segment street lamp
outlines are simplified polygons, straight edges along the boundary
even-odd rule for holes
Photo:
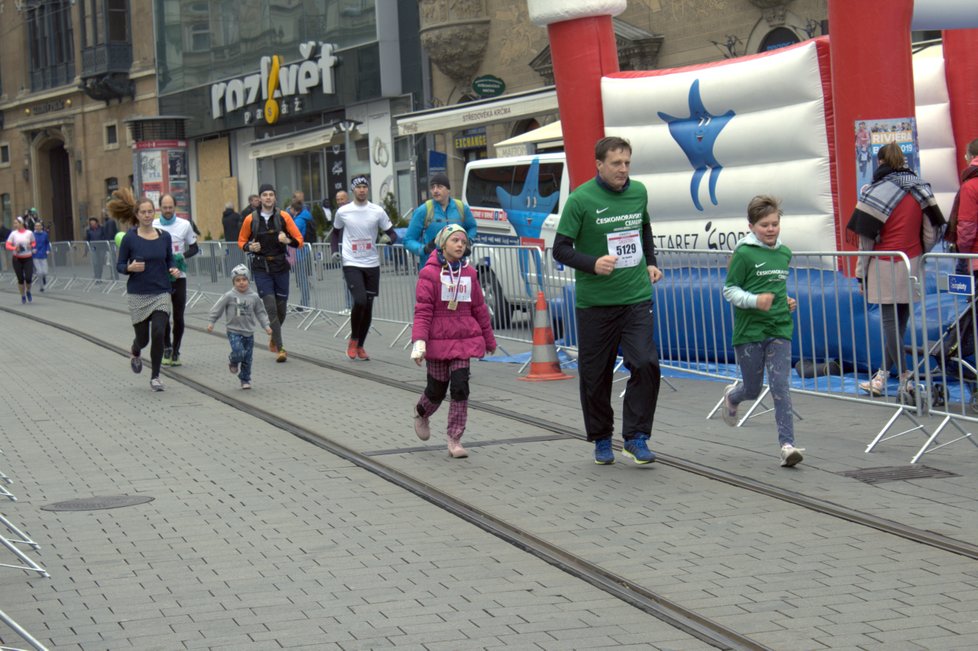
[[[360,121],[351,119],[344,119],[334,122],[333,127],[344,133],[344,155],[345,177],[345,190],[352,191],[350,186],[351,180],[350,153],[350,146],[351,142],[350,135],[359,125],[364,124]]]

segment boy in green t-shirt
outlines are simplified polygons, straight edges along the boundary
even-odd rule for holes
[[[804,449],[794,447],[793,417],[790,393],[791,345],[793,323],[791,313],[797,308],[797,300],[787,296],[786,282],[792,253],[779,239],[781,211],[779,199],[760,194],[752,199],[748,207],[749,234],[738,242],[730,261],[723,295],[734,307],[734,323],[733,342],[743,379],[725,388],[721,408],[723,420],[730,426],[737,425],[737,411],[740,401],[757,399],[761,391],[766,367],[774,405],[782,466],[791,467],[801,462]]]

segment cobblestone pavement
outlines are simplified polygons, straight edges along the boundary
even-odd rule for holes
[[[253,392],[243,395],[226,367],[227,340],[200,332],[208,304],[190,309],[181,367],[164,372],[165,393],[150,392],[147,371],[135,377],[124,357],[16,314],[25,313],[82,330],[123,348],[132,338],[126,315],[92,306],[125,307],[119,295],[58,293],[22,307],[1,291],[11,308],[0,310],[0,328],[7,333],[0,382],[8,407],[0,415],[0,470],[12,477],[17,502],[1,502],[2,512],[43,546],[34,556],[53,574],[49,580],[0,566],[0,608],[52,648],[297,648],[646,648],[699,649],[706,645],[316,447],[179,383],[180,376],[235,395],[386,463],[565,549],[776,649],[965,649],[978,645],[978,564],[965,558],[692,474],[667,464],[594,466],[588,444],[473,408],[465,440],[472,455],[465,461],[449,460],[438,432],[446,415],[435,416],[432,441],[418,443],[408,416],[416,394],[291,359],[282,365],[257,345]],[[911,435],[886,443],[869,456],[862,450],[892,411],[807,396],[796,397],[798,444],[807,448],[805,463],[791,471],[778,467],[773,417],[765,414],[734,430],[705,416],[719,397],[722,383],[673,377],[675,392],[664,386],[652,442],[657,451],[964,540],[976,541],[974,447],[965,442],[927,456],[924,463],[957,476],[869,485],[836,474],[849,469],[906,465],[923,438]],[[472,399],[581,429],[576,381],[521,384],[513,364],[475,363]],[[355,367],[422,388],[425,376],[392,341],[401,327],[380,323],[366,344],[373,360]],[[288,350],[344,365],[344,343],[324,321],[303,332],[291,316],[284,333]],[[122,494],[152,496],[151,503],[111,510],[72,512],[40,510],[41,506],[73,498]]]

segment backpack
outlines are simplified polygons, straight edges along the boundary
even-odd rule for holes
[[[433,220],[434,210],[434,200],[430,199],[425,202],[426,210],[426,214],[422,231],[422,236],[427,230]],[[458,199],[452,199],[456,206],[460,218],[464,223],[464,213],[463,202]]]
[[[284,222],[280,210],[276,210],[270,217],[267,232],[277,232],[285,230]],[[255,211],[251,213],[252,218],[250,240],[256,241],[258,233],[258,224],[261,219],[261,215],[260,211]]]

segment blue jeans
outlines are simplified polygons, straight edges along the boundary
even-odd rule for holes
[[[768,375],[768,382],[774,404],[775,417],[780,445],[794,444],[793,417],[790,390],[791,352],[791,340],[779,338],[769,338],[763,341],[747,343],[735,346],[736,357],[743,376],[743,383],[737,386],[729,395],[731,402],[736,405],[745,400],[754,400],[760,395],[763,383],[765,367]]]
[[[231,332],[227,332],[227,337],[231,347],[231,352],[229,356],[229,362],[239,364],[239,370],[238,377],[241,382],[251,382],[251,371],[254,342],[254,336]]]

